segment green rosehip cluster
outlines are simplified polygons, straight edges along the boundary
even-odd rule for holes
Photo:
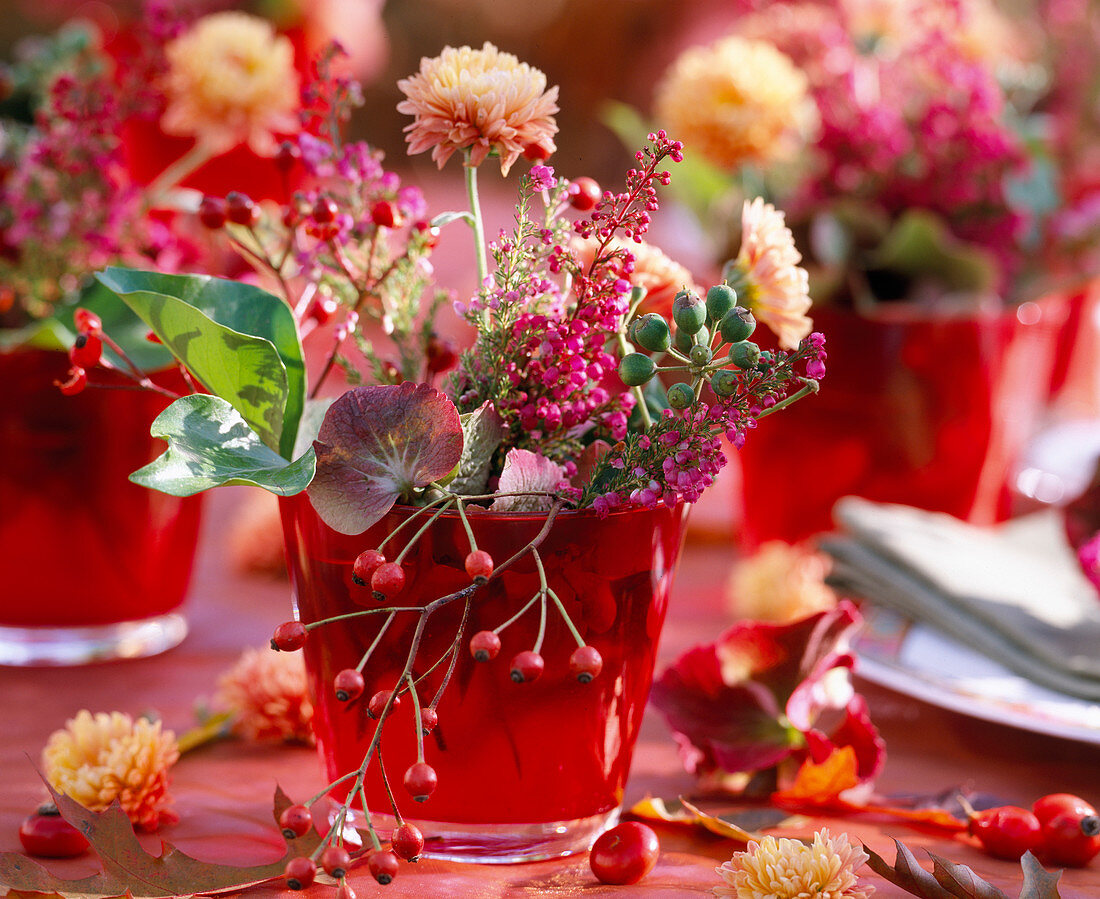
[[[634,344],[649,353],[672,357],[676,364],[661,366],[646,352],[628,352],[619,365],[619,376],[627,386],[642,387],[660,371],[686,371],[691,377],[691,382],[679,382],[670,386],[667,392],[669,405],[675,409],[684,409],[694,404],[704,381],[708,382],[716,395],[722,397],[732,396],[738,388],[739,380],[737,370],[753,370],[761,360],[760,346],[748,340],[755,330],[756,322],[750,311],[737,305],[737,292],[726,283],[710,287],[704,299],[690,290],[680,291],[675,297],[672,308],[673,329],[661,314],[651,313],[640,316],[631,325],[629,335]]]

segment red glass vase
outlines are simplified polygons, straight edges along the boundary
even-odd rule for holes
[[[1046,399],[1056,341],[1065,316],[1064,300],[1053,298],[1012,310],[952,316],[939,315],[908,306],[880,304],[874,317],[833,309],[814,310],[814,329],[827,335],[828,362],[820,393],[761,423],[739,452],[742,472],[742,542],[751,547],[771,538],[795,542],[832,527],[831,509],[845,494],[914,506],[985,524],[1005,519],[1011,508],[1010,480],[1016,460],[1034,429]]]
[[[684,513],[681,508],[616,512],[602,520],[590,512],[561,513],[540,549],[550,587],[558,594],[583,639],[603,655],[603,672],[584,685],[569,672],[569,657],[578,645],[550,603],[542,652],[546,669],[536,681],[517,685],[510,678],[510,659],[535,645],[540,621],[538,603],[501,634],[501,653],[491,662],[474,662],[467,647],[472,633],[497,627],[514,615],[540,588],[534,561],[529,554],[480,590],[471,606],[454,675],[438,706],[438,726],[425,740],[425,758],[438,774],[438,787],[423,805],[413,802],[401,786],[403,772],[417,759],[413,709],[408,695],[384,726],[385,763],[403,815],[417,821],[426,836],[428,855],[469,861],[508,862],[551,857],[584,850],[617,816],[650,685],[674,570],[683,541]],[[356,667],[386,616],[374,615],[329,625],[310,633],[304,651],[316,708],[314,724],[323,761],[331,780],[358,768],[377,724],[367,716],[367,703],[376,690],[392,689],[404,665],[418,613],[399,613],[364,669],[366,689],[361,700],[345,704],[334,698],[333,679],[341,669]],[[352,582],[352,562],[362,550],[374,547],[407,517],[408,510],[396,509],[360,537],[337,534],[321,522],[305,496],[281,500],[287,556],[299,617],[306,622],[377,606],[368,588]],[[471,584],[463,564],[470,547],[458,516],[447,513],[434,523],[405,557],[406,587],[395,605],[417,607]],[[471,513],[470,522],[479,545],[500,564],[536,535],[546,519],[539,514]],[[461,623],[463,602],[455,602],[432,615],[414,665],[418,676],[449,651]],[[391,809],[377,766],[372,764],[365,786],[371,813]],[[447,667],[444,662],[429,673],[417,689],[424,705],[431,701]],[[392,826],[392,817],[379,815],[380,827]]]
[[[91,388],[73,397],[62,396],[52,382],[66,377],[68,357],[60,352],[22,350],[0,354],[0,562],[4,571],[4,586],[0,593],[0,664],[66,664],[154,654],[176,645],[187,633],[183,618],[174,612],[186,596],[199,526],[200,500],[174,498],[130,483],[127,476],[163,452],[164,443],[149,436],[149,423],[169,402],[160,394],[130,389],[128,379],[97,369],[94,381],[117,389]]]

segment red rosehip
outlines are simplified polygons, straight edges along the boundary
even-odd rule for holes
[[[380,718],[394,691],[389,690],[383,690],[375,693],[371,698],[368,707],[368,716],[373,719]],[[399,696],[393,700],[392,708],[398,708],[401,704],[401,700]]]
[[[66,396],[72,396],[80,393],[87,387],[87,376],[86,372],[83,368],[74,366],[69,370],[67,380],[63,382],[55,380],[54,385],[58,387],[61,393]]]
[[[305,805],[290,805],[280,815],[279,822],[284,838],[289,840],[304,836],[312,826],[312,818],[310,810]]]
[[[69,351],[70,361],[74,367],[87,369],[95,367],[101,360],[103,343],[99,336],[81,331]]]
[[[235,224],[248,227],[253,227],[258,223],[260,216],[260,210],[250,197],[240,192],[232,191],[226,196],[226,214],[229,221]]]
[[[396,204],[388,200],[379,200],[372,205],[371,212],[371,217],[374,224],[380,227],[392,228],[399,227],[402,223],[402,217]]]
[[[274,159],[276,165],[279,170],[284,173],[291,171],[301,155],[301,151],[297,144],[289,140],[284,140],[280,144],[276,152]]]
[[[487,583],[492,574],[494,567],[494,561],[491,555],[483,550],[474,550],[467,555],[465,561],[465,569],[469,577],[477,584],[483,584]]]
[[[287,621],[276,627],[271,642],[271,647],[278,651],[296,651],[304,645],[308,632],[304,624],[299,621]]]
[[[320,858],[321,866],[325,872],[336,879],[340,879],[344,877],[350,864],[350,855],[342,846],[330,845],[323,852]]]
[[[405,586],[406,576],[401,565],[394,562],[384,562],[372,574],[370,582],[375,599],[381,602],[392,599],[401,593]]]
[[[207,228],[213,230],[221,229],[226,223],[228,215],[226,201],[220,198],[211,196],[204,196],[199,206],[198,213],[201,224]]]
[[[428,707],[423,707],[420,713],[420,721],[422,733],[426,736],[434,730],[438,723],[438,715],[434,708]]]
[[[551,154],[550,148],[538,142],[533,142],[526,145],[523,150],[523,155],[525,159],[534,162],[543,162],[550,158]]]
[[[452,341],[433,335],[428,342],[425,350],[427,370],[432,373],[440,373],[454,368],[458,361],[458,349]]]
[[[969,817],[968,831],[979,840],[984,851],[992,857],[1009,860],[1019,860],[1026,851],[1038,849],[1041,839],[1041,828],[1038,820],[1032,812],[1019,807],[1004,806],[976,812]]]
[[[511,662],[510,671],[511,680],[517,684],[535,681],[541,676],[545,666],[544,658],[539,654],[532,651],[525,651],[516,655]]]
[[[595,648],[589,645],[585,645],[577,648],[572,654],[569,661],[570,671],[577,680],[582,683],[589,683],[600,674],[603,664],[602,656]]]
[[[365,586],[371,579],[373,574],[386,560],[384,554],[375,549],[368,549],[359,554],[353,562],[353,581],[360,586]]]
[[[1084,867],[1100,852],[1100,820],[1094,807],[1077,796],[1062,793],[1044,796],[1034,803],[1033,812],[1039,823],[1041,832],[1039,855],[1049,863],[1074,867]]]
[[[61,816],[55,806],[49,804],[40,807],[35,813],[24,819],[19,829],[20,841],[27,855],[44,858],[72,858],[82,854],[88,850],[89,843],[82,833]]]
[[[482,662],[490,661],[498,655],[501,647],[500,637],[493,631],[484,630],[477,633],[471,638],[469,646],[472,657],[477,661]]]
[[[316,867],[312,859],[305,857],[297,857],[289,861],[284,870],[288,888],[295,891],[300,891],[309,887],[314,881],[316,874]]]
[[[424,848],[424,838],[422,832],[414,825],[406,822],[398,826],[393,832],[391,838],[392,851],[400,858],[409,861],[417,860]]]
[[[595,208],[602,197],[602,190],[595,180],[586,176],[582,176],[573,180],[568,189],[569,203],[575,209],[582,212],[588,212]]]
[[[102,330],[102,323],[99,316],[85,308],[79,307],[74,312],[74,325],[77,331],[81,333],[98,336]]]
[[[638,822],[626,822],[616,826],[599,837],[590,851],[590,867],[599,881],[606,884],[623,885],[636,883],[646,876],[656,865],[660,849],[657,837],[651,828]]]
[[[334,686],[336,698],[342,702],[350,702],[360,697],[365,689],[365,683],[362,675],[356,668],[342,669],[334,678]]]
[[[397,875],[399,862],[396,855],[391,850],[379,850],[372,853],[368,859],[368,870],[379,884],[388,885]]]
[[[334,221],[338,212],[338,206],[333,200],[327,197],[319,197],[315,203],[312,210],[312,216],[315,221],[320,224],[329,224]]]
[[[417,762],[408,768],[403,779],[404,786],[416,801],[425,802],[436,788],[438,780],[435,770],[429,765],[423,762]]]

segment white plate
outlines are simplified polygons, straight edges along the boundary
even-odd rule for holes
[[[967,715],[1044,734],[1100,744],[1100,704],[1059,693],[1037,685],[929,627],[913,623],[887,610],[868,606],[864,610],[867,624],[855,647],[858,658],[856,674],[872,682],[935,705]]]

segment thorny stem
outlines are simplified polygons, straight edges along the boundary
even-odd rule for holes
[[[430,705],[433,710],[437,707],[452,677],[456,667],[468,620],[472,602],[468,598],[464,607],[463,614],[452,647],[450,662],[446,673]]]
[[[381,742],[378,743],[378,757],[379,767],[384,788],[391,807],[393,810],[396,821],[400,824],[402,819],[393,793],[390,785],[384,762]]]

